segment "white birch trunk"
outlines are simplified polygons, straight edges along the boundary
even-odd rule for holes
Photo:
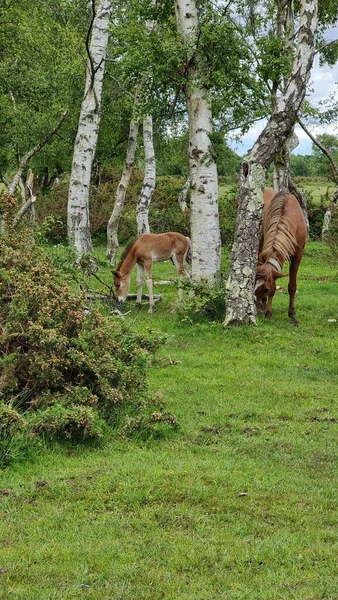
[[[119,184],[116,193],[114,207],[107,226],[107,248],[106,255],[111,265],[114,265],[116,261],[116,257],[119,245],[118,240],[118,228],[125,201],[126,194],[130,181],[134,164],[138,132],[139,127],[137,122],[132,120],[130,124],[125,164]]]
[[[187,208],[187,204],[186,200],[187,196],[190,186],[190,176],[189,176],[180,191],[178,198],[178,203],[183,214],[184,214]]]
[[[152,117],[148,115],[144,118],[143,125],[143,138],[145,158],[145,171],[143,184],[137,208],[137,214],[136,218],[137,222],[137,229],[138,235],[146,233],[150,233],[149,222],[148,217],[149,207],[156,183],[156,165],[153,141],[153,126]]]
[[[185,89],[189,122],[189,156],[191,191],[191,210],[192,274],[195,279],[206,278],[209,282],[214,282],[221,265],[221,245],[218,206],[218,183],[216,163],[211,150],[212,115],[210,94],[201,82],[201,70],[198,65],[197,42],[198,15],[195,0],[177,0],[175,3],[176,17],[178,29],[187,47],[188,81]]]
[[[323,243],[327,243],[329,237],[331,225],[332,215],[332,209],[338,205],[338,190],[336,190],[334,194],[332,199],[331,206],[329,207],[325,213],[322,228],[321,236]]]
[[[89,51],[90,57],[87,63],[85,90],[80,113],[78,128],[75,144],[69,190],[67,219],[68,237],[70,243],[75,247],[77,254],[81,256],[93,250],[90,232],[89,209],[89,193],[92,165],[95,153],[99,128],[100,111],[106,52],[108,41],[109,22],[111,10],[111,0],[99,0],[97,11],[93,22],[92,33]]]
[[[253,292],[263,209],[263,195],[267,169],[289,136],[295,123],[298,111],[303,100],[310,75],[313,60],[315,45],[315,34],[317,23],[318,0],[301,0],[300,15],[300,24],[297,49],[291,73],[284,92],[278,99],[269,121],[250,152],[242,164],[240,184],[239,205],[234,244],[232,253],[229,276],[226,288],[226,315],[224,325],[239,325],[243,323],[255,323],[255,308]]]

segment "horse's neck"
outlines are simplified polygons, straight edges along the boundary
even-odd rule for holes
[[[124,275],[126,275],[131,272],[133,268],[136,263],[136,259],[135,252],[132,251],[132,248],[131,250],[124,259],[120,267],[120,272]]]

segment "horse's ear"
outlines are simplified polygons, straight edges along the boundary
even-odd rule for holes
[[[121,277],[121,275],[120,271],[112,270],[112,274],[116,277]]]
[[[278,271],[274,269],[273,274],[273,276],[275,280],[279,278],[283,278],[288,276],[288,274],[279,273]]]

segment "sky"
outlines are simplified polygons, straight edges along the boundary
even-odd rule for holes
[[[338,62],[334,67],[324,66],[320,67],[318,57],[315,57],[314,65],[312,71],[310,81],[308,85],[308,93],[307,98],[313,106],[318,106],[319,102],[328,98],[331,94],[335,93],[338,102]],[[244,155],[251,148],[264,127],[266,123],[265,119],[255,124],[242,138],[241,142],[233,141],[228,141],[229,146],[239,155]],[[312,142],[300,127],[296,127],[295,132],[299,140],[299,146],[292,152],[295,154],[311,154],[312,146]],[[332,124],[323,126],[316,126],[307,124],[309,131],[315,135],[323,133],[327,133],[338,136],[338,122]],[[338,26],[328,30],[325,37],[328,42],[338,38]]]

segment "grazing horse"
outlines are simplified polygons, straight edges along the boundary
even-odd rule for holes
[[[255,295],[257,312],[262,312],[267,299],[265,316],[270,319],[272,315],[272,302],[276,289],[276,279],[288,276],[282,273],[284,261],[289,261],[289,283],[288,287],[289,297],[289,305],[288,314],[291,321],[294,325],[298,325],[295,313],[295,302],[297,272],[301,261],[307,236],[307,230],[305,220],[299,204],[296,198],[288,192],[277,192],[267,189],[264,193],[264,206],[263,229],[259,247],[255,286]]]
[[[141,304],[142,292],[144,273],[146,274],[146,283],[149,294],[149,312],[151,313],[154,306],[152,276],[152,266],[153,262],[159,262],[171,259],[177,270],[180,278],[185,275],[191,277],[184,265],[184,260],[191,263],[190,244],[190,239],[182,234],[175,232],[169,232],[160,234],[144,234],[139,237],[128,245],[123,254],[116,270],[112,271],[114,278],[114,284],[116,291],[116,296],[120,302],[124,302],[129,292],[131,275],[132,270],[135,264],[137,265],[137,304]],[[179,300],[182,300],[183,290],[179,286]]]

